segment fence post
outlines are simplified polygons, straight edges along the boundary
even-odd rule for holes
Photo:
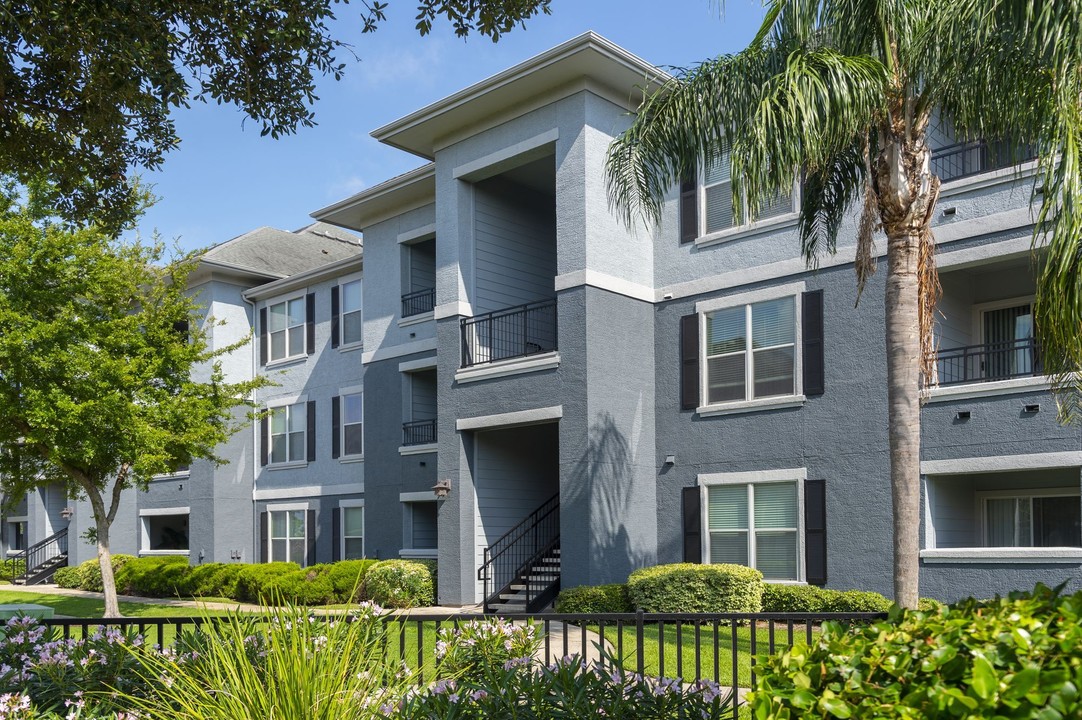
[[[645,675],[644,642],[644,613],[640,608],[636,613],[636,651],[637,657],[636,661],[638,674]]]

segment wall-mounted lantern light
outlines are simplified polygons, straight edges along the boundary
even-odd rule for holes
[[[439,499],[445,499],[449,494],[451,490],[451,479],[440,479],[432,488],[438,500]]]

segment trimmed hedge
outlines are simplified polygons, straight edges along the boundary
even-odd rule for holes
[[[763,612],[855,613],[862,612],[887,612],[893,604],[891,600],[876,592],[853,590],[841,591],[813,586],[772,584],[768,583],[763,585],[762,606]],[[928,611],[936,609],[942,604],[933,599],[925,598],[920,600],[919,609]]]
[[[95,592],[103,592],[100,564],[96,556],[77,565],[80,580],[79,587],[84,590]],[[122,554],[113,554],[110,559],[115,579],[126,564],[136,559],[135,556]],[[118,589],[121,584],[117,583]]]
[[[134,558],[126,564],[116,577],[117,590],[122,593],[152,597],[173,597],[186,594],[182,587],[189,572],[188,558],[180,556]]]
[[[265,600],[269,602],[273,599],[270,587],[273,581],[286,574],[300,570],[300,566],[296,563],[290,562],[274,562],[270,563],[244,565],[237,578],[237,584],[236,599],[244,602],[259,603]]]
[[[648,612],[677,613],[704,612],[729,612],[746,613],[759,612],[761,608],[763,585],[761,572],[744,566],[727,564],[703,565],[689,562],[638,569],[630,574],[627,586],[630,599],[635,608]]]
[[[364,590],[364,583],[368,572],[378,561],[369,559],[339,561],[330,565],[327,573],[327,577],[336,595],[336,602],[347,603],[354,603],[365,599]]]
[[[78,566],[69,566],[57,569],[54,575],[53,580],[59,587],[69,589],[79,589],[81,582],[81,574]]]
[[[365,594],[366,598],[386,608],[410,608],[435,604],[436,591],[435,574],[435,563],[431,561],[413,560],[386,560],[377,563],[369,569],[365,581]]]
[[[784,652],[758,658],[755,689],[747,697],[754,718],[898,718],[906,720],[929,718],[1014,718],[1039,720],[1082,717],[1082,592],[1067,596],[1039,584],[1034,591],[986,601],[967,600],[928,612],[892,609],[888,620],[868,626],[845,627],[825,622],[820,636],[813,646],[798,645]]]
[[[555,602],[555,609],[556,613],[574,614],[597,613],[625,613],[632,612],[634,608],[629,597],[627,585],[623,584],[608,584],[596,586],[583,586],[564,589],[560,593]]]

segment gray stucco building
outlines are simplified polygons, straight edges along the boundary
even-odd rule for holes
[[[130,537],[154,527],[151,509],[188,508],[192,562],[288,559],[308,563],[352,557],[437,557],[442,604],[544,602],[556,579],[565,587],[623,581],[635,567],[680,561],[749,563],[771,580],[891,592],[891,527],[883,318],[883,274],[874,277],[857,305],[853,265],[856,217],[841,228],[838,252],[810,270],[801,257],[796,227],[800,188],[774,202],[753,225],[735,225],[724,158],[672,193],[659,226],[626,228],[609,208],[603,172],[607,146],[662,71],[590,32],[374,131],[376,139],[426,160],[422,166],[312,214],[323,223],[364,234],[364,249],[327,258],[316,234],[292,244],[320,252],[323,262],[221,282],[224,301],[257,337],[233,372],[267,372],[277,383],[258,399],[274,413],[224,451],[234,461],[204,477],[167,478],[132,503]],[[941,132],[933,162],[944,183],[935,222],[942,285],[936,381],[923,391],[921,593],[947,600],[1080,579],[1082,563],[1082,434],[1060,424],[1032,335],[1031,163],[1001,168],[993,144],[960,141]]]

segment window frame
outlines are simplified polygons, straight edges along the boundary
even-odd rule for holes
[[[754,291],[696,302],[695,311],[698,316],[699,345],[698,350],[699,395],[697,413],[706,416],[734,411],[751,410],[764,407],[793,406],[801,405],[806,401],[803,384],[803,330],[802,323],[803,301],[806,286],[803,281]],[[793,393],[789,394],[754,397],[754,349],[748,340],[751,336],[751,318],[750,305],[782,299],[792,296],[794,305],[793,365],[794,373]],[[709,403],[707,315],[741,306],[745,307],[745,394],[743,399]]]
[[[308,399],[306,395],[290,398],[283,398],[268,402],[266,407],[268,411],[266,441],[268,443],[266,467],[276,469],[306,466],[308,464],[307,453],[308,439],[307,435],[308,427]],[[305,414],[302,433],[303,438],[301,459],[295,460],[289,458],[289,424],[292,408],[301,406]],[[275,412],[284,409],[286,413],[286,432],[277,434],[286,436],[286,460],[274,461],[274,440],[275,436],[273,424]]]
[[[707,162],[699,162],[695,172],[696,224],[696,244],[713,242],[727,239],[731,237],[795,223],[799,217],[799,213],[802,201],[801,186],[799,175],[795,177],[791,193],[791,211],[764,218],[760,216],[753,222],[748,222],[747,199],[741,199],[743,223],[707,232],[707,190],[724,182],[707,183]],[[731,164],[728,183],[730,187],[729,197],[732,198],[732,175]],[[733,211],[735,221],[736,211],[734,206]]]
[[[169,555],[190,556],[192,543],[191,536],[191,513],[190,506],[182,506],[180,507],[142,509],[138,512],[139,529],[139,556],[165,556]],[[155,550],[150,548],[150,535],[149,518],[162,516],[188,516],[188,549],[170,550]]]
[[[3,544],[8,552],[20,552],[27,549],[30,545],[29,538],[29,515],[20,515],[18,516],[9,516],[4,519],[4,533]],[[14,547],[14,537],[8,537],[9,530],[13,535],[17,534],[15,526],[20,524],[23,525],[23,536],[24,548],[18,548]]]
[[[354,274],[340,278],[337,283],[338,291],[338,350],[345,351],[363,348],[364,340],[364,332],[363,311],[364,307],[363,294],[363,278],[361,274]],[[359,340],[347,341],[345,334],[345,322],[346,314],[358,313],[361,320],[360,326],[361,331]],[[358,284],[361,294],[360,308],[346,312],[345,306],[345,286],[353,284]]]
[[[261,330],[266,339],[267,347],[267,360],[265,367],[288,363],[307,356],[307,287],[294,292],[264,301],[263,307],[266,309],[267,327]],[[272,308],[282,304],[286,304],[286,311],[287,325],[284,331],[273,331],[277,332],[285,332],[285,355],[277,358],[273,356],[273,345],[271,325]],[[305,319],[299,325],[288,325],[289,309],[289,302],[300,302],[302,309],[302,315]],[[298,327],[302,327],[300,352],[289,354],[289,330]]]
[[[365,447],[364,430],[364,396],[363,385],[340,388],[338,395],[340,411],[338,432],[340,452],[339,460],[345,462],[363,460]],[[347,452],[346,435],[346,425],[361,425],[361,452],[352,454]],[[359,395],[361,399],[361,418],[360,422],[346,423],[346,404],[345,397]]]
[[[308,513],[310,509],[307,503],[291,503],[289,504],[268,504],[264,510],[267,514],[267,541],[266,554],[267,562],[295,562],[303,568],[308,566],[307,558],[308,552]],[[303,519],[302,525],[303,531],[301,538],[291,537],[288,531],[289,527],[288,516],[286,526],[287,532],[285,538],[275,538],[274,532],[273,514],[278,513],[291,513],[300,512]],[[290,542],[298,539],[302,539],[302,559],[290,559]],[[286,557],[281,559],[274,557],[273,550],[275,539],[285,540]]]
[[[339,545],[339,556],[342,560],[358,558],[347,558],[346,549],[346,539],[356,539],[357,536],[346,536],[346,511],[360,509],[362,517],[362,535],[360,535],[362,550],[361,560],[366,557],[366,553],[367,521],[365,513],[365,502],[362,498],[358,500],[340,500],[338,507],[340,513],[339,520],[340,530],[338,539]]]
[[[987,506],[988,500],[1019,499],[1029,499],[1031,503],[1034,498],[1067,498],[1082,504],[1082,493],[1075,488],[1063,487],[1048,487],[1028,489],[1023,488],[982,491],[974,492],[980,533],[979,538],[981,544],[977,547],[990,549],[1045,550],[1056,548],[1075,549],[1082,549],[1082,534],[1080,534],[1078,545],[990,545]],[[1033,531],[1031,524],[1031,540]]]
[[[700,495],[700,525],[701,529],[700,547],[703,564],[711,565],[710,554],[711,530],[709,524],[709,490],[714,487],[725,486],[744,486],[748,488],[748,526],[744,531],[747,537],[749,567],[755,568],[756,548],[754,517],[754,486],[761,485],[793,483],[796,488],[797,498],[795,538],[796,542],[796,579],[777,579],[764,577],[764,581],[778,584],[807,585],[806,552],[805,485],[807,474],[805,467],[779,470],[707,474],[698,476]],[[791,531],[787,529],[770,528],[776,530]]]
[[[431,492],[411,492],[407,493],[400,493],[399,499],[403,509],[403,521],[402,544],[399,554],[400,557],[407,558],[434,559],[438,557],[439,541],[438,501]],[[436,536],[436,546],[429,548],[416,548],[413,544],[413,514],[416,503],[429,503],[436,505],[437,513]]]

